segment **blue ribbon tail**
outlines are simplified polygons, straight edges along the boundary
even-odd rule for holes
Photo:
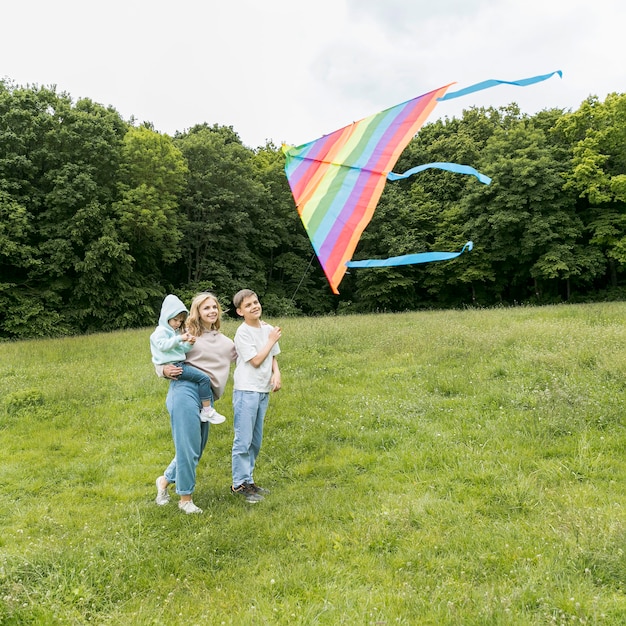
[[[495,79],[486,80],[463,89],[452,92],[448,92],[441,97],[437,98],[438,102],[449,100],[499,85],[500,84],[506,84],[523,87],[547,80],[557,73],[562,78],[562,70],[558,70],[548,74],[512,81],[497,80]]]
[[[391,257],[387,259],[373,259],[357,261],[347,261],[345,265],[349,268],[378,267],[385,267],[409,265],[454,259],[467,250],[470,251],[473,249],[473,241],[468,241],[459,252],[432,252],[420,253]]]
[[[403,179],[430,168],[441,169],[455,173],[475,176],[481,183],[488,185],[491,183],[491,178],[481,173],[472,167],[455,163],[443,162],[433,162],[414,167],[401,174],[390,172],[386,175],[388,180],[393,181]]]

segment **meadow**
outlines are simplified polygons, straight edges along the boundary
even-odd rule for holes
[[[164,401],[168,384],[154,375],[147,342],[152,329],[0,344],[0,624],[221,625],[431,625],[626,624],[626,303],[267,320],[283,326],[281,365],[284,389],[272,395],[255,478],[272,493],[253,506],[229,494],[232,433],[231,386],[216,406],[228,422],[214,427],[199,467],[195,502],[205,510],[204,515],[182,515],[175,503],[156,507],[154,482],[174,454]],[[223,330],[232,338],[237,323],[229,320]]]

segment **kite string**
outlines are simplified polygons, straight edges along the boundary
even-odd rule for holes
[[[298,285],[291,298],[291,304],[293,304],[294,300],[295,297],[312,263],[314,258],[315,258],[315,252],[314,252],[306,268],[305,269],[301,279]]]

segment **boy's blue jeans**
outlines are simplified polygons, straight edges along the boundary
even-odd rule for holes
[[[201,402],[210,401],[213,405],[213,394],[211,384],[210,377],[199,369],[184,362],[176,362],[174,365],[181,367],[183,371],[181,375],[177,377],[177,380],[192,382],[198,384],[198,389]]]
[[[232,478],[234,488],[238,487],[243,483],[254,483],[253,473],[256,459],[260,450],[263,433],[264,416],[267,410],[269,399],[269,393],[264,393],[249,391],[233,390],[234,438],[232,450]]]

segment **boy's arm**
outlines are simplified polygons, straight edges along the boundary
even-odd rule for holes
[[[272,359],[272,374],[270,384],[272,391],[276,392],[281,388],[282,384],[281,380],[281,376],[277,360],[275,356]]]
[[[281,327],[273,327],[269,334],[266,345],[254,356],[248,362],[256,368],[260,367],[260,366],[270,353],[274,345],[277,343],[281,336]]]

